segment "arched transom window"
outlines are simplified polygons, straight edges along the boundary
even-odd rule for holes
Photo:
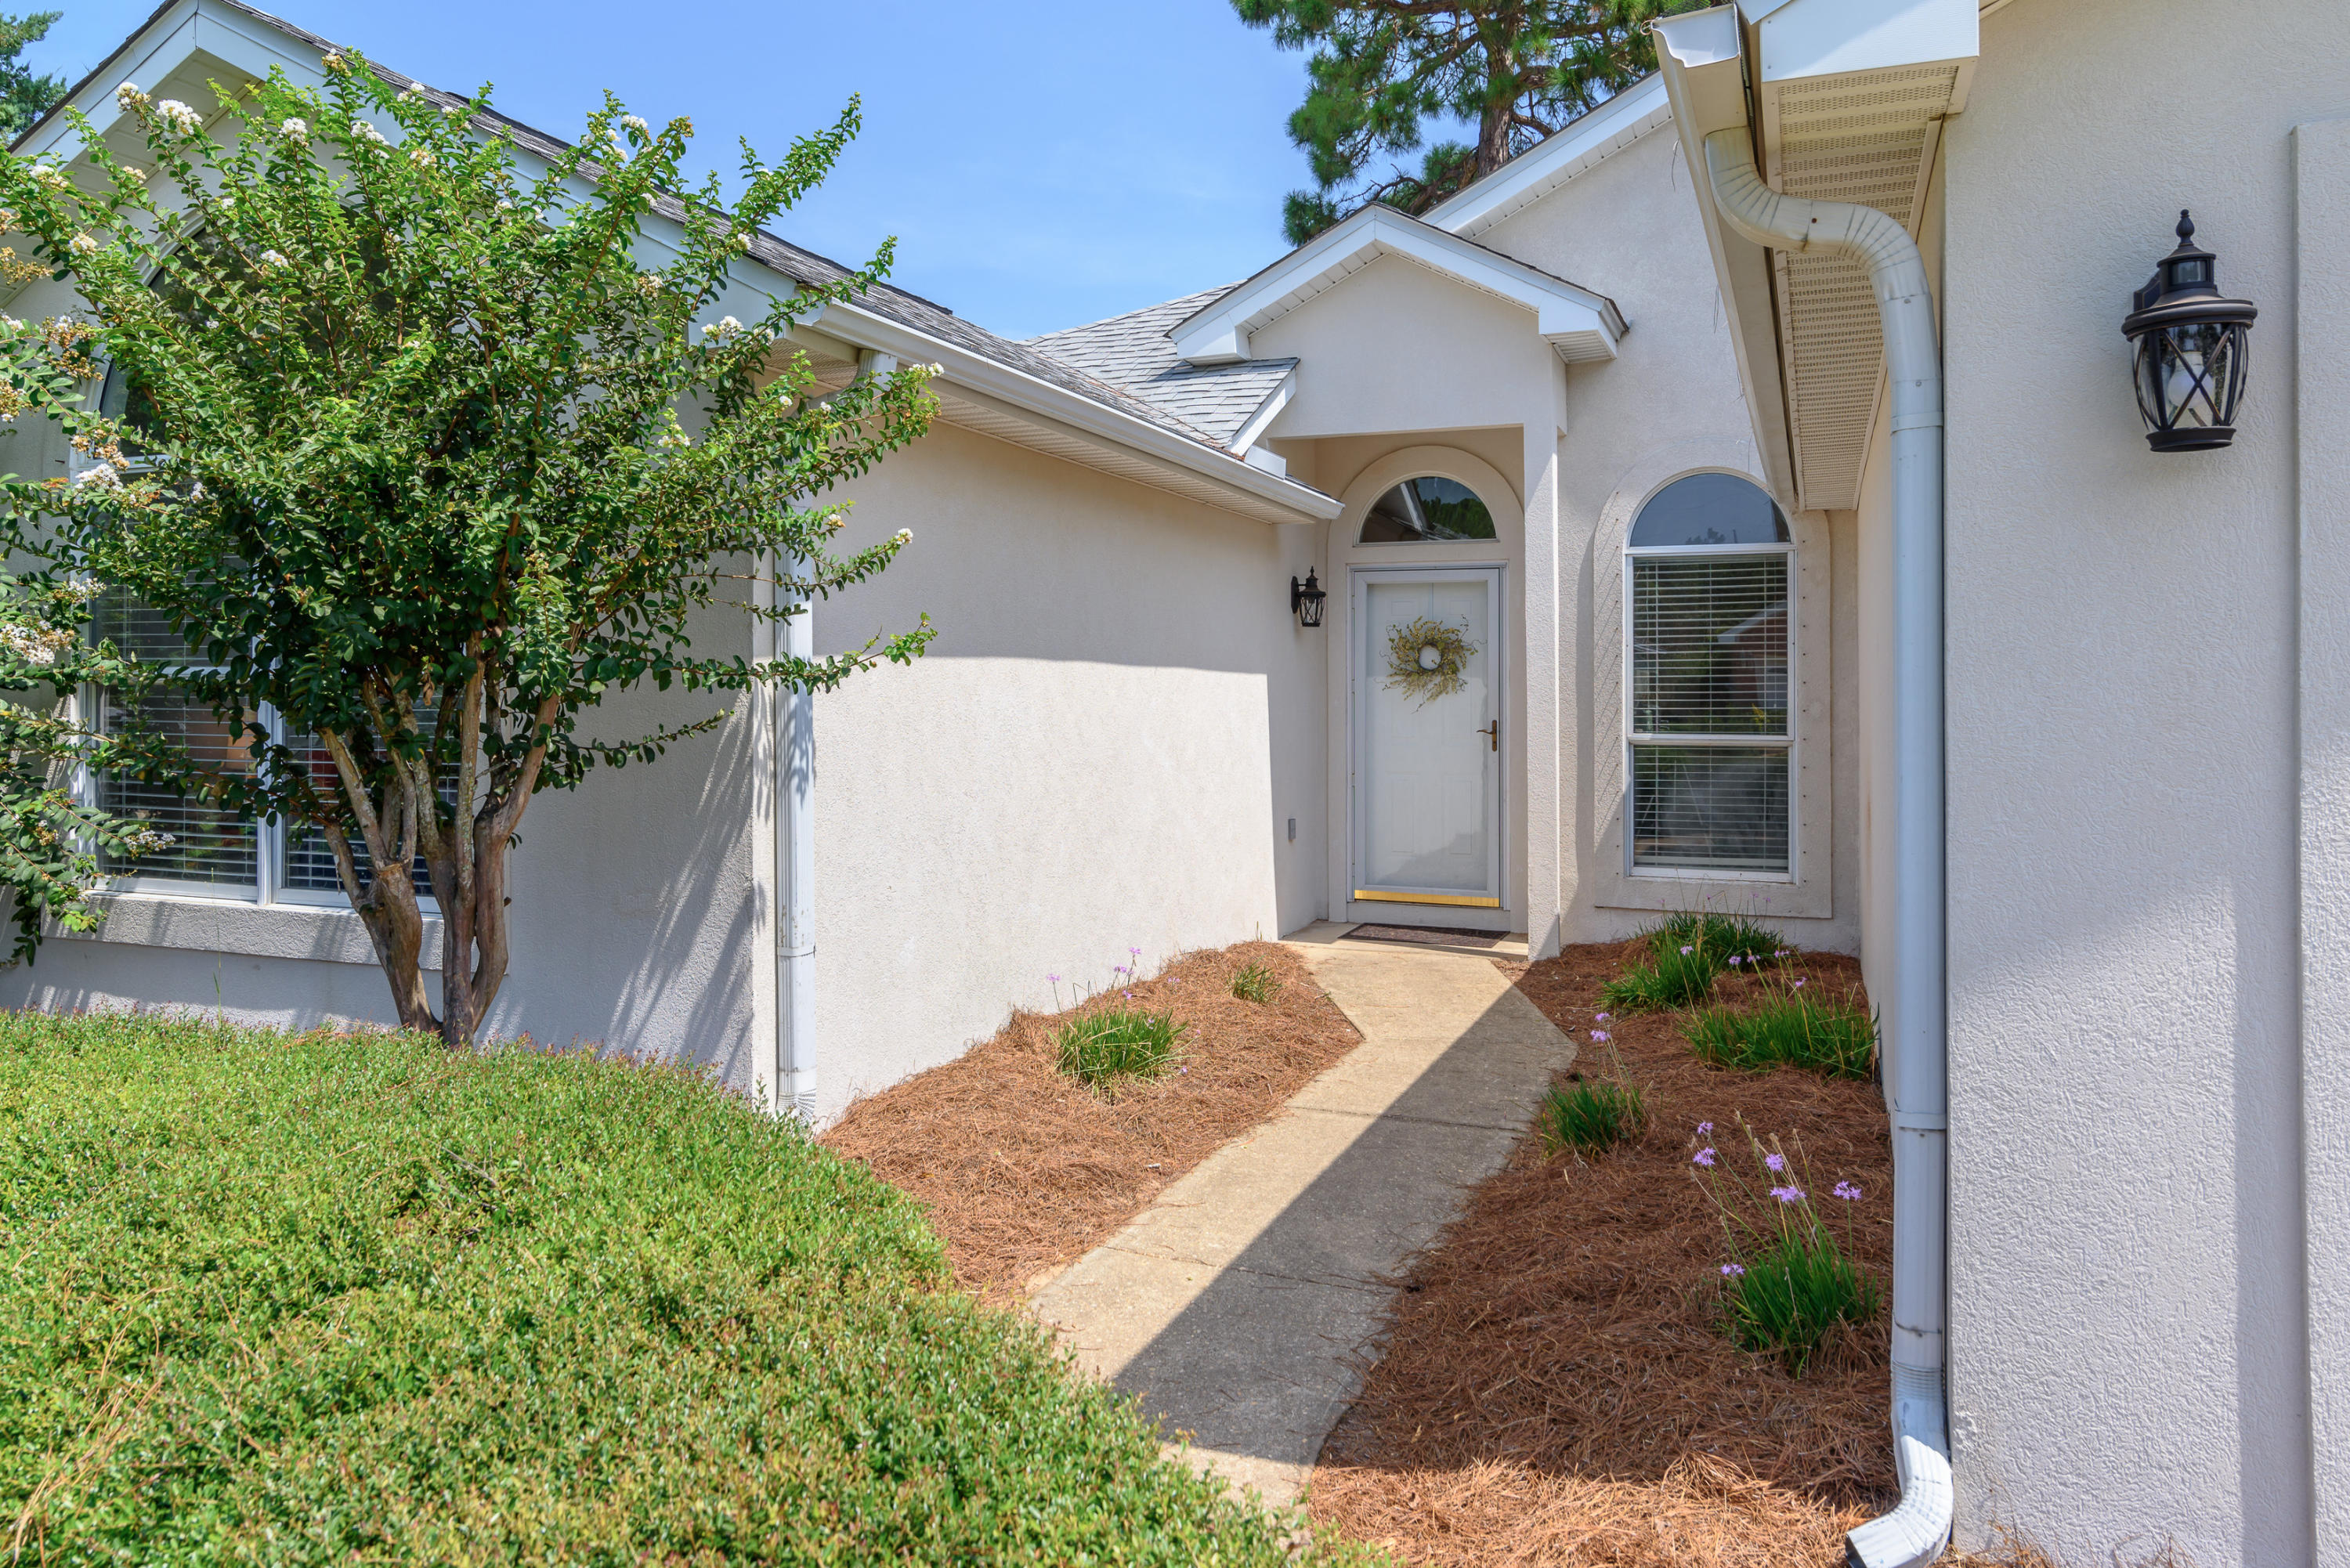
[[[1359,544],[1406,544],[1494,539],[1497,535],[1492,514],[1483,501],[1469,487],[1452,480],[1436,476],[1423,476],[1402,482],[1385,492],[1367,512],[1358,535]]]
[[[1767,493],[1740,475],[1707,472],[1674,480],[1650,497],[1633,522],[1627,545],[1627,736],[1631,869],[1773,877],[1790,874],[1792,722],[1793,547],[1787,521]]]

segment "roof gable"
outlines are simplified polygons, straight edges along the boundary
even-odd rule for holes
[[[1427,223],[1471,240],[1654,130],[1670,124],[1670,109],[1662,77],[1653,73],[1426,213]]]
[[[1027,339],[1032,347],[1125,390],[1180,419],[1236,452],[1245,452],[1295,388],[1295,358],[1253,359],[1196,367],[1179,360],[1168,333],[1174,325],[1230,292],[1226,286],[1086,325]]]
[[[1178,358],[1196,367],[1247,360],[1250,335],[1385,255],[1398,255],[1451,279],[1535,312],[1539,334],[1569,363],[1612,358],[1627,324],[1611,299],[1382,204],[1373,203],[1177,323],[1170,331]]]

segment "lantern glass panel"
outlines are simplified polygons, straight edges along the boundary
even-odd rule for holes
[[[2189,323],[2147,332],[2138,342],[2136,369],[2138,401],[2149,428],[2158,431],[2230,426],[2242,383],[2244,343],[2241,329],[2230,324]]]

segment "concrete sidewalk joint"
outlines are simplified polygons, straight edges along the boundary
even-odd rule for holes
[[[1119,1232],[1046,1284],[1031,1304],[1087,1368],[1136,1397],[1170,1435],[1189,1435],[1191,1460],[1283,1506],[1296,1500],[1327,1434],[1358,1388],[1360,1353],[1377,1334],[1402,1270],[1458,1211],[1466,1189],[1499,1168],[1526,1127],[1550,1076],[1572,1062],[1575,1049],[1486,957],[1397,943],[1346,942],[1319,926],[1295,944],[1326,992],[1364,1036],[1362,1044],[1301,1089],[1274,1118],[1210,1156]]]

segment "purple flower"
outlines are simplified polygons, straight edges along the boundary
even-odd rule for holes
[[[1794,981],[1794,989],[1801,989],[1806,982],[1806,979],[1799,978]]]
[[[1742,1277],[1746,1272],[1743,1266],[1735,1262],[1721,1265],[1721,1272],[1724,1278]]]
[[[1130,955],[1138,958],[1142,950],[1139,947],[1130,946],[1128,950]]]
[[[1607,1032],[1595,1029],[1591,1033],[1591,1038],[1596,1043],[1606,1044],[1611,1039],[1610,1035]]]
[[[1858,1186],[1847,1180],[1839,1180],[1833,1189],[1834,1196],[1845,1201],[1859,1201],[1863,1197],[1863,1191]]]
[[[1047,979],[1050,983],[1056,984],[1061,981],[1062,977],[1056,974],[1048,974]]]
[[[1606,1012],[1601,1012],[1595,1014],[1594,1023],[1605,1023],[1609,1020],[1610,1014]]]
[[[1783,1205],[1791,1205],[1804,1200],[1805,1195],[1800,1188],[1790,1184],[1771,1189],[1771,1195]]]
[[[1764,1155],[1764,1163],[1767,1169],[1774,1173],[1784,1171],[1785,1163],[1782,1156],[1776,1152]]]
[[[1121,996],[1127,999],[1131,999],[1133,994],[1131,991],[1121,991]]]
[[[1179,1075],[1188,1075],[1188,1066],[1179,1067]]]
[[[1693,1163],[1704,1168],[1712,1168],[1716,1162],[1716,1150],[1710,1147],[1701,1149],[1693,1156]]]
[[[1684,956],[1690,955],[1693,950],[1693,947],[1689,945],[1683,945],[1679,950],[1680,954]]]
[[[1742,961],[1742,957],[1738,955],[1732,955],[1729,960],[1729,964],[1732,967],[1739,967]]]
[[[1710,1121],[1706,1121],[1699,1124],[1696,1130],[1698,1134],[1701,1136],[1710,1135],[1713,1129],[1714,1124]]]

